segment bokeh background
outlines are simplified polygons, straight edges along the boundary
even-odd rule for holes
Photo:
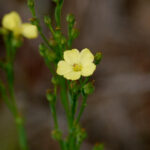
[[[150,150],[150,41],[150,0],[65,0],[62,16],[63,28],[65,33],[66,27],[65,17],[67,13],[71,13],[75,14],[77,21],[77,25],[80,30],[80,35],[74,43],[73,47],[80,49],[87,47],[94,52],[101,51],[104,55],[102,62],[97,68],[96,74],[94,74],[96,90],[94,94],[88,98],[88,106],[82,118],[82,125],[88,133],[88,137],[82,146],[82,150],[91,150],[93,145],[97,142],[102,142],[105,146],[105,150]],[[38,52],[38,45],[41,41],[40,36],[38,40],[24,40],[24,46],[18,50],[15,66],[15,86],[17,102],[22,112],[26,118],[26,127],[29,145],[31,150],[58,150],[59,148],[56,142],[51,138],[50,134],[53,127],[53,124],[48,105],[46,101],[45,94],[46,89],[50,87],[50,80],[51,76]],[[16,130],[14,122],[10,113],[0,98],[0,150],[18,150],[18,144]],[[26,4],[26,0],[0,0],[0,20],[5,13],[14,10],[19,12],[24,21],[28,21],[31,16]],[[36,0],[38,16],[42,19],[45,14],[49,14],[53,15],[54,11],[54,5],[51,0]],[[62,128],[65,128],[65,118],[63,110],[58,103],[58,107],[59,120]],[[0,55],[2,58],[5,51],[2,39],[0,37]],[[43,24],[43,28],[47,36],[50,36],[46,27]]]

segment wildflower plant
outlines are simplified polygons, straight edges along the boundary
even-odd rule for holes
[[[51,33],[51,37],[47,38],[43,32],[41,27],[40,22],[36,14],[35,8],[35,4],[34,0],[28,0],[28,6],[32,14],[32,18],[31,20],[32,24],[37,26],[39,33],[43,39],[43,43],[39,47],[39,51],[50,71],[53,77],[51,81],[53,85],[53,89],[49,89],[46,94],[49,104],[54,122],[54,129],[52,132],[52,137],[60,143],[61,150],[79,150],[83,141],[87,136],[85,130],[81,127],[80,122],[81,117],[87,104],[87,99],[88,95],[94,93],[94,86],[92,81],[90,81],[90,76],[93,75],[97,65],[101,62],[102,54],[99,52],[94,55],[92,53],[89,49],[86,48],[81,51],[76,49],[72,49],[72,43],[77,37],[79,33],[75,25],[75,19],[74,15],[70,14],[67,15],[66,20],[68,24],[68,32],[67,36],[64,35],[62,30],[61,23],[61,13],[64,0],[53,0],[56,6],[54,14],[55,22],[54,24],[49,16],[45,16],[44,21],[46,25],[49,29]],[[59,98],[60,98],[63,107],[65,111],[68,128],[68,133],[66,137],[64,133],[60,128],[58,121],[57,111],[56,108],[56,104]],[[93,150],[102,150],[101,144],[95,146]],[[78,101],[81,97],[83,99],[80,106]]]
[[[4,72],[6,76],[4,81],[3,82],[1,78],[0,81],[0,95],[2,99],[5,103],[12,114],[14,118],[18,132],[19,141],[20,145],[20,150],[28,150],[27,142],[26,139],[26,135],[24,127],[24,120],[22,115],[21,112],[20,112],[16,102],[14,88],[14,66],[15,58],[18,48],[20,48],[23,43],[23,37],[25,37],[29,39],[33,39],[37,37],[38,35],[37,27],[29,23],[22,23],[21,19],[18,13],[14,11],[13,11],[3,16],[5,17],[2,18],[2,27],[0,27],[0,34],[2,35],[6,49],[6,56],[2,59],[0,61],[0,69]]]

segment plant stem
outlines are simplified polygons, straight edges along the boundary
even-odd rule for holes
[[[61,76],[60,78],[60,85],[61,89],[60,90],[60,94],[62,102],[63,105],[67,116],[67,119],[69,128],[71,128],[71,122],[70,115],[69,106],[67,94],[67,90],[65,81]]]
[[[87,104],[86,105],[87,100],[87,96],[83,96],[83,98],[80,110],[76,120],[76,124],[79,122],[82,115]]]
[[[16,49],[17,48],[13,47],[12,42],[12,38],[15,38],[11,36],[13,35],[7,35],[9,36],[4,38],[7,51],[6,52],[6,60],[7,64],[5,72],[6,72],[7,79],[8,85],[8,90],[11,102],[10,100],[9,103],[11,104],[10,106],[7,104],[8,102],[8,99],[6,95],[7,95],[5,92],[5,95],[3,97],[6,103],[8,107],[12,113],[16,123],[16,125],[18,132],[20,148],[22,150],[28,150],[27,142],[24,126],[23,119],[20,115],[16,102],[14,94],[14,65],[13,67],[14,62],[14,58],[16,50]]]

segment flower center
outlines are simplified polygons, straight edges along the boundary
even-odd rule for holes
[[[76,72],[81,71],[82,70],[82,66],[79,64],[74,64],[73,66],[73,70]]]

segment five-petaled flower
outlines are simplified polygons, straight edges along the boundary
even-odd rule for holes
[[[13,32],[15,36],[22,35],[27,38],[30,39],[32,39],[37,38],[38,34],[38,31],[36,26],[29,23],[22,23],[22,21],[18,13],[14,11],[11,12],[5,15],[4,16],[2,20],[2,24],[3,28],[4,28]]]
[[[68,79],[69,80],[77,80],[82,76],[87,77],[91,75],[92,75],[96,68],[96,65],[92,62],[94,61],[94,57],[92,53],[91,53],[89,49],[85,48],[80,52],[76,49],[68,50],[64,52],[64,60],[59,61],[57,67],[57,74],[64,76],[64,78]]]

